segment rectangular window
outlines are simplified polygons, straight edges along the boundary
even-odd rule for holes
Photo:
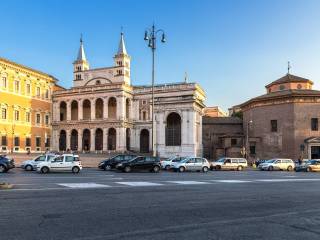
[[[2,77],[2,87],[6,89],[7,87],[7,77]]]
[[[19,81],[15,81],[14,84],[14,88],[16,93],[19,93],[20,89],[20,85]]]
[[[7,137],[6,136],[2,136],[1,139],[1,145],[3,146],[7,146]]]
[[[38,112],[38,114],[36,114],[36,124],[41,124],[41,116]]]
[[[143,111],[143,115],[142,119],[145,120],[146,120],[146,113],[147,112]]]
[[[2,119],[7,119],[7,109],[6,108],[2,108],[1,113],[1,115]]]
[[[48,125],[49,125],[49,115],[46,115],[45,118],[45,124]]]
[[[45,147],[50,147],[50,139],[51,138],[47,137],[45,143]]]
[[[14,137],[14,145],[15,147],[19,147],[20,145],[20,138],[18,137]]]
[[[46,89],[45,96],[46,99],[49,99],[49,91],[50,90]]]
[[[277,120],[271,120],[271,132],[277,132],[277,128],[278,130],[277,125]]]
[[[237,139],[231,139],[231,146],[233,146],[237,145]]]
[[[40,87],[37,87],[36,90],[36,96],[39,97],[40,97],[41,93],[40,91]]]
[[[249,151],[250,149],[250,154],[253,155],[257,154],[256,153],[256,146],[255,145],[251,145]]]
[[[41,147],[41,137],[36,137],[36,147]]]
[[[318,118],[311,118],[311,130],[314,131],[318,131]]]
[[[31,88],[30,84],[26,84],[26,94],[29,95],[31,94]]]
[[[17,110],[14,111],[15,115],[15,121],[19,121],[20,117],[19,119],[20,115],[19,117],[19,111]]]
[[[31,147],[31,138],[30,137],[26,137],[26,144],[25,142],[26,147]]]
[[[31,116],[30,112],[26,112],[26,122],[29,123],[31,122]]]

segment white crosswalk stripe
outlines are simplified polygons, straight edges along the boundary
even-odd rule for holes
[[[106,188],[110,187],[109,185],[93,183],[62,183],[58,184],[58,185],[70,188],[76,188],[80,189],[91,188]]]
[[[116,182],[116,183],[124,185],[132,186],[136,187],[147,186],[160,186],[164,184],[149,182],[139,181],[141,182]]]
[[[246,183],[251,182],[253,181],[245,180],[210,180],[214,182],[227,183]]]
[[[192,185],[205,184],[209,184],[208,182],[192,181],[168,181],[166,182],[172,183],[184,185]]]

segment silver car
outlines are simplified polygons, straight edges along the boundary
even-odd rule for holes
[[[23,162],[22,161],[21,168],[27,171],[32,171],[37,169],[37,166],[39,163],[49,161],[59,155],[53,154],[45,154],[43,155],[37,156],[37,157],[31,160],[27,160]]]
[[[170,167],[172,169],[175,171],[183,172],[188,171],[200,171],[207,172],[210,166],[209,161],[208,163],[207,159],[198,157],[188,157],[179,162],[173,162]]]

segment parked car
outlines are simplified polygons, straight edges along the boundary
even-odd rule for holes
[[[49,161],[59,155],[53,154],[45,154],[43,155],[37,156],[37,157],[31,160],[27,160],[23,162],[22,161],[21,168],[27,171],[32,171],[37,169],[37,166],[40,162]]]
[[[211,170],[215,169],[216,170],[236,170],[241,171],[249,166],[246,159],[244,158],[232,158],[224,157],[226,158],[222,158],[216,161],[211,163],[211,167],[210,165]]]
[[[172,164],[172,163],[179,162],[186,158],[186,157],[175,156],[170,158],[169,158],[165,160],[161,161],[161,167],[166,170],[169,170]]]
[[[266,170],[270,171],[277,170],[283,170],[292,171],[295,167],[295,163],[290,159],[273,159],[266,161],[266,162],[259,165],[258,168],[261,170]]]
[[[299,172],[302,171],[311,172],[320,171],[320,160],[310,160],[306,162],[305,163],[298,166],[296,166],[295,171]]]
[[[121,155],[116,155],[104,160],[99,163],[98,168],[100,169],[107,170],[111,170],[115,168],[117,164],[123,161],[128,161],[136,157],[137,157],[137,155],[133,155],[119,154]]]
[[[8,157],[4,155],[0,155],[0,173],[4,173],[9,171],[11,169],[15,167],[14,160],[9,158]]]
[[[43,173],[56,172],[67,171],[71,171],[74,173],[79,173],[82,169],[82,165],[78,155],[68,154],[63,154],[63,155],[55,157],[50,161],[45,162],[47,161],[42,162],[37,165],[37,171]]]
[[[177,162],[173,162],[170,167],[175,171],[183,172],[188,171],[201,171],[206,172],[209,170],[210,166],[209,162],[205,158],[193,157],[190,157],[186,158],[181,161]]]
[[[142,170],[146,170],[154,172],[159,172],[161,168],[160,160],[158,157],[144,156],[139,156],[131,160],[124,162],[118,163],[116,167],[117,169],[127,173],[132,171],[137,170],[141,171]]]

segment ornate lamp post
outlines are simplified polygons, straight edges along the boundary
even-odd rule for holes
[[[151,28],[152,29],[148,29],[145,31],[144,40],[149,42],[148,43],[148,47],[151,48],[152,52],[152,114],[151,112],[152,118],[152,141],[151,145],[152,149],[152,156],[156,156],[157,151],[155,145],[156,147],[155,140],[156,140],[155,133],[156,135],[155,126],[154,106],[154,90],[155,70],[155,54],[157,38],[157,34],[160,33],[161,35],[161,42],[164,43],[166,42],[165,34],[163,30],[159,29],[157,30],[153,24]]]

